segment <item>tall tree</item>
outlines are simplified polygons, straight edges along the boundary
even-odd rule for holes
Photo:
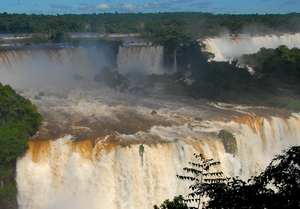
[[[197,207],[191,207],[194,208],[199,208],[201,207],[201,203],[205,205],[203,198],[206,196],[210,197],[211,195],[211,191],[222,185],[221,183],[226,180],[223,177],[223,173],[219,171],[216,171],[212,172],[210,168],[220,165],[220,162],[216,162],[211,159],[206,159],[203,154],[196,155],[198,154],[194,154],[194,155],[196,159],[200,163],[189,162],[190,167],[185,167],[183,170],[188,173],[193,174],[188,176],[184,175],[177,175],[177,177],[183,180],[188,180],[193,182],[191,186],[188,188],[192,190],[192,192],[188,194],[188,198],[184,201],[191,202],[195,202],[197,203]]]

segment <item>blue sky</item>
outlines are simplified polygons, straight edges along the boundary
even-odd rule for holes
[[[29,14],[33,13],[38,14],[62,14],[71,13],[75,14],[90,13],[117,12],[122,13],[129,12],[133,13],[140,12],[146,13],[151,12],[173,12],[182,11],[209,12],[215,14],[222,14],[226,13],[235,14],[255,14],[253,13],[263,14],[267,13],[272,14],[282,14],[294,12],[300,12],[300,0],[158,0],[154,1],[148,0],[71,0],[7,0],[9,1],[0,0],[0,12],[15,13],[24,13]]]

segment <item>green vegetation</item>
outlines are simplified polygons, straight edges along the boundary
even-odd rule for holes
[[[296,48],[289,49],[283,45],[273,49],[269,49],[263,48],[258,52],[254,54],[250,55],[243,55],[240,59],[241,62],[250,65],[254,66],[256,73],[260,75],[263,74],[265,79],[269,78],[273,79],[271,84],[277,87],[279,86],[287,88],[289,86],[297,85],[300,77],[300,49]],[[266,82],[270,82],[268,79]]]
[[[39,33],[50,34],[54,31],[71,32],[87,32],[110,33],[140,33],[146,37],[162,37],[169,38],[164,33],[175,29],[172,33],[174,37],[179,32],[184,32],[186,35],[195,39],[210,36],[216,35],[226,29],[235,34],[247,32],[255,35],[260,34],[290,32],[300,32],[299,24],[300,14],[296,13],[284,14],[266,14],[262,15],[254,14],[240,15],[222,14],[214,15],[210,13],[194,12],[155,13],[116,13],[70,14],[58,15],[29,14],[9,14],[4,12],[0,14],[0,33]]]
[[[218,135],[218,139],[219,137],[224,146],[226,151],[227,152],[231,154],[235,155],[236,153],[237,144],[235,136],[233,134],[226,130],[221,130]]]
[[[193,183],[190,187],[192,191],[185,200],[180,196],[174,198],[174,201],[165,201],[161,208],[185,208],[178,204],[184,202],[200,202],[203,204],[202,208],[211,208],[215,209],[222,208],[226,209],[255,208],[297,208],[300,204],[299,191],[300,193],[300,146],[295,146],[283,151],[283,154],[276,156],[265,170],[260,175],[252,177],[245,182],[237,177],[229,178],[221,178],[219,172],[214,173],[209,171],[210,167],[219,164],[218,162],[214,163],[211,158],[209,164],[205,164],[206,160],[202,157],[199,164],[191,163],[192,168],[184,168],[184,170],[193,174],[193,176],[179,176],[180,179],[193,181]],[[206,202],[202,200],[204,197],[210,197]],[[203,181],[204,177],[212,177],[207,179],[207,181]],[[171,207],[163,207],[163,206],[173,205]],[[158,209],[158,207],[154,205],[154,209]],[[201,207],[199,203],[197,208]],[[182,201],[179,203],[178,199]]]
[[[214,55],[205,51],[205,46],[200,42],[196,42],[188,39],[184,39],[177,49],[177,57],[178,63],[177,74],[170,76],[165,75],[155,78],[156,81],[166,81],[166,91],[171,94],[174,87],[174,82],[167,82],[177,80],[176,85],[176,89],[175,95],[182,91],[187,92],[194,98],[204,98],[214,101],[230,103],[236,103],[254,105],[259,105],[296,110],[300,110],[300,104],[296,99],[299,92],[300,86],[297,81],[300,79],[300,53],[298,48],[289,49],[285,46],[281,46],[275,49],[266,49],[262,48],[258,53],[251,55],[243,55],[240,60],[241,63],[252,65],[256,73],[252,76],[246,68],[240,68],[236,67],[236,61],[231,63],[227,62],[221,62],[209,61]],[[194,81],[190,86],[182,81],[183,74],[188,71],[192,73],[190,77]]]
[[[139,154],[142,160],[143,160],[144,151],[144,147],[145,146],[141,145],[139,147]]]
[[[1,120],[0,131],[0,202],[6,208],[16,208],[15,197],[14,195],[16,191],[14,177],[16,159],[20,156],[25,153],[28,148],[28,138],[36,133],[43,119],[41,115],[37,111],[37,107],[32,104],[29,100],[24,98],[19,95],[8,85],[4,86],[0,82],[0,118]]]
[[[284,151],[283,154],[276,156],[265,170],[259,176],[250,178],[247,182],[236,178],[227,179],[227,182],[211,192],[213,192],[212,198],[208,203],[207,208],[225,208],[297,208],[300,203],[299,193],[300,189],[300,166],[299,168],[300,146],[294,146],[289,149]]]
[[[154,209],[188,209],[188,207],[186,203],[184,203],[184,199],[182,195],[178,195],[180,196],[174,197],[173,201],[168,200],[168,199],[164,201],[164,203],[160,205],[160,206],[159,208],[156,204],[154,207]]]
[[[275,49],[271,49],[261,48],[259,52],[249,55],[243,55],[238,59],[241,63],[252,66],[255,71],[254,77],[256,80],[256,86],[264,90],[262,94],[256,93],[252,94],[252,96],[260,98],[256,103],[259,105],[263,105],[289,109],[300,110],[300,104],[295,99],[300,92],[300,86],[299,82],[300,76],[300,50],[297,48],[288,49],[286,46],[282,45]],[[247,98],[251,98],[251,96]],[[292,95],[293,97],[289,96]]]

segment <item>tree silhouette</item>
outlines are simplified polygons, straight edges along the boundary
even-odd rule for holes
[[[183,180],[189,180],[193,182],[189,188],[192,190],[183,201],[188,202],[197,202],[198,204],[197,208],[200,208],[202,202],[203,208],[210,208],[217,209],[221,208],[225,209],[229,209],[252,208],[250,209],[262,208],[277,209],[286,208],[290,209],[295,208],[299,208],[300,204],[300,146],[295,146],[283,151],[283,154],[276,156],[265,170],[258,176],[253,176],[246,181],[238,178],[239,177],[224,178],[222,172],[210,172],[210,168],[214,167],[220,164],[220,162],[216,162],[211,159],[205,159],[202,154],[198,155],[195,154],[196,159],[200,161],[199,163],[194,163],[190,162],[191,167],[184,168],[184,171],[193,174],[192,176],[178,175],[179,178]],[[177,198],[172,201],[164,201],[164,206],[171,205],[172,209],[177,208],[177,209],[181,208]],[[208,197],[207,202],[203,201],[203,197]],[[161,207],[161,209],[170,209],[167,207]]]
[[[198,163],[189,162],[189,163],[191,167],[185,167],[183,170],[188,173],[192,174],[191,176],[179,175],[177,175],[177,177],[183,180],[189,180],[193,182],[193,184],[188,188],[192,190],[192,192],[188,194],[188,198],[184,200],[187,202],[197,202],[198,206],[195,208],[200,208],[201,204],[202,198],[206,196],[211,196],[211,191],[218,187],[222,186],[223,184],[222,182],[226,180],[223,177],[223,173],[218,171],[214,172],[209,171],[213,167],[220,165],[220,162],[216,162],[211,159],[206,159],[203,154],[196,155],[198,154],[194,154],[195,158],[200,162]],[[204,200],[202,203],[205,205]],[[196,207],[191,207],[194,208]]]

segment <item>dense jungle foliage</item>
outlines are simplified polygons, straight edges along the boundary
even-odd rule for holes
[[[204,37],[217,35],[225,29],[234,34],[242,33],[259,34],[265,34],[283,32],[300,32],[300,14],[296,13],[284,14],[267,14],[263,15],[253,14],[241,15],[221,14],[215,15],[210,13],[194,12],[155,13],[117,13],[69,14],[60,15],[26,14],[9,14],[5,12],[0,14],[0,33],[41,33],[50,34],[54,31],[71,32],[87,32],[110,33],[140,33],[147,38],[166,37],[165,33],[172,31],[173,34],[178,33],[184,34],[195,39]]]
[[[43,119],[41,115],[37,111],[37,107],[30,102],[31,101],[18,95],[9,85],[3,86],[0,82],[0,117],[1,121],[0,130],[0,201],[1,205],[0,208],[14,208],[16,203],[14,194],[16,190],[14,177],[16,160],[18,157],[25,153],[28,148],[28,138],[36,133]]]
[[[283,45],[275,49],[271,49],[261,48],[260,51],[254,54],[247,55],[243,55],[238,59],[243,63],[252,66],[257,74],[261,74],[269,76],[273,78],[279,84],[287,86],[296,86],[299,84],[300,74],[300,49],[296,48],[289,49]]]
[[[246,66],[243,68],[235,67],[238,61],[228,62],[221,62],[209,61],[214,55],[205,51],[205,45],[200,42],[188,40],[180,42],[180,45],[176,46],[177,56],[177,73],[173,75],[173,80],[177,78],[181,82],[173,83],[166,83],[170,93],[174,92],[178,93],[187,92],[195,98],[203,98],[218,102],[237,103],[267,106],[290,109],[300,110],[300,104],[297,100],[299,93],[300,66],[299,49],[295,48],[289,49],[285,46],[281,46],[275,49],[268,49],[262,48],[258,53],[251,55],[242,55],[239,62],[252,66],[256,72],[253,76],[250,74]],[[190,78],[194,81],[191,85],[187,85],[183,78],[183,74],[189,71],[191,72]],[[165,81],[172,79],[165,75]],[[171,53],[170,61],[174,59]]]

